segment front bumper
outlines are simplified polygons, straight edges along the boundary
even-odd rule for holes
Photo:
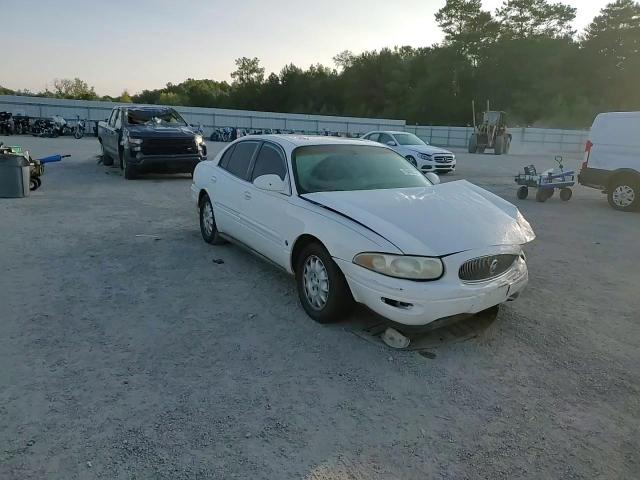
[[[419,168],[423,173],[430,172],[440,173],[445,172],[454,172],[456,168],[456,160],[449,162],[445,163],[441,163],[433,161],[426,161],[419,158]]]
[[[183,155],[144,155],[139,152],[131,152],[128,160],[139,172],[172,173],[191,173],[195,169],[196,165],[207,158],[206,155],[193,154]]]
[[[528,271],[524,258],[519,258],[507,272],[499,277],[485,282],[473,283],[464,283],[458,277],[458,269],[466,260],[486,255],[505,253],[521,254],[521,247],[495,247],[481,252],[466,252],[443,258],[445,273],[441,279],[430,282],[416,282],[388,277],[373,272],[347,261],[335,259],[344,274],[356,301],[365,305],[375,312],[399,324],[412,325],[426,325],[439,319],[462,314],[475,314],[516,297],[528,284]]]

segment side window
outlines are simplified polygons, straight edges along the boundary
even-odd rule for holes
[[[108,123],[109,126],[113,127],[117,110],[112,110],[111,114],[107,123]]]
[[[254,154],[257,148],[258,144],[257,142],[244,141],[237,144],[230,156],[226,169],[228,171],[232,174],[244,180],[247,180],[249,167]]]
[[[377,142],[379,137],[379,133],[373,133],[368,136],[367,139],[371,141]]]
[[[287,171],[285,161],[279,149],[267,143],[264,143],[257,156],[251,180],[253,181],[257,177],[268,174],[274,174],[279,176],[283,180],[285,179]]]
[[[384,133],[381,133],[379,137],[378,142],[382,144],[387,144],[387,142],[394,141],[392,137],[388,134]]]
[[[116,129],[120,129],[122,126],[122,117],[121,112],[122,111],[118,110],[115,115],[116,115],[114,122],[114,128]]]
[[[221,168],[226,169],[230,158],[233,151],[235,147],[235,145],[233,145],[225,151],[218,164]]]

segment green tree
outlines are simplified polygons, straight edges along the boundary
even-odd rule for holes
[[[260,66],[260,60],[255,57],[251,59],[246,57],[243,57],[235,60],[236,70],[231,75],[235,82],[242,85],[251,84],[258,84],[262,83],[264,79],[265,69]]]
[[[14,93],[14,91],[4,87],[1,84],[0,87],[0,95],[13,95]]]
[[[568,38],[575,34],[572,24],[576,16],[576,8],[560,3],[550,3],[546,0],[505,0],[502,6],[496,11],[496,15],[501,25],[501,35],[506,38],[525,38],[542,36],[552,38]]]
[[[453,45],[460,49],[463,53],[475,58],[479,55],[480,50],[495,39],[499,28],[490,12],[482,10],[481,0],[447,0],[446,5],[436,13],[435,19],[445,34],[445,45]]]
[[[133,100],[132,99],[128,91],[126,90],[124,90],[118,99],[119,102],[124,103],[132,103]]]
[[[54,90],[53,95],[60,98],[90,100],[94,100],[98,98],[93,86],[89,86],[86,82],[76,77],[73,79],[54,79],[53,86],[54,84]]]

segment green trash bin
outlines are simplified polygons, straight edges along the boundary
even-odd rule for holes
[[[0,154],[0,198],[20,198],[29,196],[30,192],[30,169],[29,162],[23,155],[11,154]]]

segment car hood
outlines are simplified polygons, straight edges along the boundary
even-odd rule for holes
[[[535,237],[533,230],[515,206],[486,190],[463,180],[428,187],[382,190],[323,192],[300,195],[303,197],[353,220],[380,235],[395,245],[405,254],[432,256],[444,256],[455,253],[492,246],[521,245],[532,241]]]
[[[418,145],[413,145],[404,147],[417,153],[422,153],[430,155],[441,154],[447,154],[452,155],[453,153],[451,151],[437,147],[429,145],[420,146]]]
[[[171,126],[151,125],[128,125],[127,129],[130,135],[135,138],[193,138],[196,134],[188,127]]]

